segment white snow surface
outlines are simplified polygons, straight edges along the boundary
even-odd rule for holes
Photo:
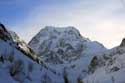
[[[97,67],[97,68],[94,73],[87,76],[83,79],[83,83],[125,83],[125,47],[121,47],[119,46],[114,48],[110,50],[109,50],[102,55],[102,56],[104,55],[109,57],[110,58],[104,61],[105,65],[100,66],[102,67]],[[102,62],[104,58],[101,58]]]
[[[0,57],[4,57],[4,61],[0,60],[0,82],[3,83],[42,83],[40,82],[45,83],[43,82],[42,81],[42,80],[48,83],[55,83],[59,83],[61,79],[59,80],[58,80],[56,75],[50,70],[39,64],[38,64],[22,53],[18,50],[12,46],[10,45],[6,42],[2,40],[0,40]],[[14,75],[16,76],[11,76],[10,72],[12,67],[16,67],[15,68],[17,67],[14,65],[18,64],[17,65],[19,64],[16,62],[20,61],[21,63],[21,70],[16,74]],[[14,58],[12,62],[10,61],[10,57],[12,54]],[[48,78],[51,80],[49,80],[43,77],[46,76],[46,78],[48,75],[49,73],[49,77]],[[29,66],[32,66],[33,67],[32,71]],[[57,79],[55,82],[54,79],[56,79]],[[19,66],[17,69],[17,71],[19,67],[20,68]],[[63,83],[63,80],[62,81]]]

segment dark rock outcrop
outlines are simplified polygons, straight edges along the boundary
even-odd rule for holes
[[[125,46],[125,39],[124,37],[120,45],[121,47]]]
[[[25,54],[23,55],[26,55],[30,58],[38,63],[40,63],[40,60],[39,59],[32,49],[22,40],[21,41],[17,34],[13,32],[13,33],[12,35],[12,31],[8,31],[4,25],[0,23],[0,38],[1,40],[9,42],[10,45],[16,48],[23,53]],[[16,38],[16,39],[13,38],[17,37]],[[16,37],[13,37],[14,36]],[[17,40],[17,38],[18,38],[18,39]]]

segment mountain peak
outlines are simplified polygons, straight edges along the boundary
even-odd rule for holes
[[[61,27],[47,26],[44,28],[40,30],[42,31],[38,32],[43,34],[46,35],[44,34],[49,35],[63,35],[61,34],[65,35],[64,34],[70,35],[74,35],[78,37],[79,36],[81,36],[79,31],[74,27],[73,26]],[[44,32],[45,33],[43,33],[43,32]]]
[[[94,51],[95,48],[106,49],[103,47],[98,43],[95,44],[95,43],[91,41],[87,38],[82,37],[80,33],[76,28],[71,26],[65,27],[60,27],[46,26],[45,28],[41,29],[41,30],[29,43],[29,44],[36,53],[39,56],[43,59],[44,59],[45,62],[57,64],[61,63],[65,63],[70,62],[77,59],[77,58],[81,56],[84,51],[88,49],[93,49]],[[94,46],[94,49],[93,48]]]
[[[59,29],[63,31],[64,30],[77,30],[74,26],[70,26],[62,27],[50,26],[45,26],[45,29],[50,29],[48,30],[53,29],[57,29],[55,30]]]

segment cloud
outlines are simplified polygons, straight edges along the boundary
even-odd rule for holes
[[[28,42],[39,30],[45,26],[49,25],[50,26],[75,26],[80,31],[82,35],[91,39],[92,40],[96,40],[102,43],[107,47],[110,48],[114,46],[119,45],[121,41],[125,34],[124,35],[125,29],[125,14],[124,10],[125,10],[120,0],[78,0],[76,1],[74,0],[67,3],[65,3],[65,5],[60,3],[44,5],[44,7],[42,4],[32,9],[32,11],[30,11],[28,16],[25,19],[15,26],[15,27],[19,27],[19,29],[15,31],[18,32],[20,36]]]

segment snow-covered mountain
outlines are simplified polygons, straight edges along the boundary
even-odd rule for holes
[[[69,83],[77,83],[77,81],[79,78],[83,78],[83,77],[87,76],[88,72],[88,66],[90,63],[92,59],[96,54],[105,52],[107,49],[101,44],[95,41],[92,41],[86,38],[82,37],[78,30],[73,27],[56,27],[48,26],[43,29],[34,37],[33,38],[29,43],[30,46],[36,53],[41,59],[42,60],[47,63],[50,68],[54,70],[57,74],[57,75],[61,75],[63,77],[66,73]]]
[[[16,33],[12,31],[8,31],[3,24],[0,24],[0,83],[125,83],[125,78],[124,80],[125,74],[125,39],[123,39],[122,43],[118,46],[114,48],[107,50],[103,45],[96,41],[92,41],[87,38],[81,36],[78,30],[73,27],[56,27],[48,26],[43,29],[30,41],[28,46],[23,40],[22,41]]]
[[[47,26],[43,29],[34,37],[33,38],[29,43],[29,44],[34,51],[35,51],[37,55],[41,57],[46,62],[55,64],[59,64],[68,63],[73,61],[81,57],[82,56],[84,56],[89,53],[94,54],[92,53],[100,52],[105,50],[105,47],[99,43],[95,41],[90,41],[89,39],[82,37],[78,30],[73,27],[69,26],[71,27],[57,27]]]

